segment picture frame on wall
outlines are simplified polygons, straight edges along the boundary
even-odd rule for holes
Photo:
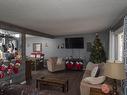
[[[42,43],[33,43],[33,52],[42,52]]]

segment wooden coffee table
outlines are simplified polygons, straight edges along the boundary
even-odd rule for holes
[[[36,86],[39,90],[41,85],[53,86],[62,88],[63,93],[64,92],[67,92],[68,90],[68,80],[66,79],[62,79],[54,77],[53,77],[47,76],[49,77],[43,77],[36,79]]]

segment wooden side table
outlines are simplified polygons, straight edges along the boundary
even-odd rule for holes
[[[94,88],[90,88],[90,95],[111,95],[109,94],[104,94],[101,90],[101,89]]]

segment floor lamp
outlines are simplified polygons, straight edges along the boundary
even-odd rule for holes
[[[122,63],[106,63],[105,66],[104,71],[104,75],[112,79],[113,79],[113,90],[112,93],[111,91],[112,95],[119,95],[117,91],[117,80],[124,80],[126,77],[124,66],[124,64]]]

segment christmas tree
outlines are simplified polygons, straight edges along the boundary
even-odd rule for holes
[[[100,41],[98,34],[96,34],[96,39],[95,37],[94,43],[91,49],[90,61],[96,64],[97,63],[101,63],[106,61],[106,58],[104,49],[101,42]]]

